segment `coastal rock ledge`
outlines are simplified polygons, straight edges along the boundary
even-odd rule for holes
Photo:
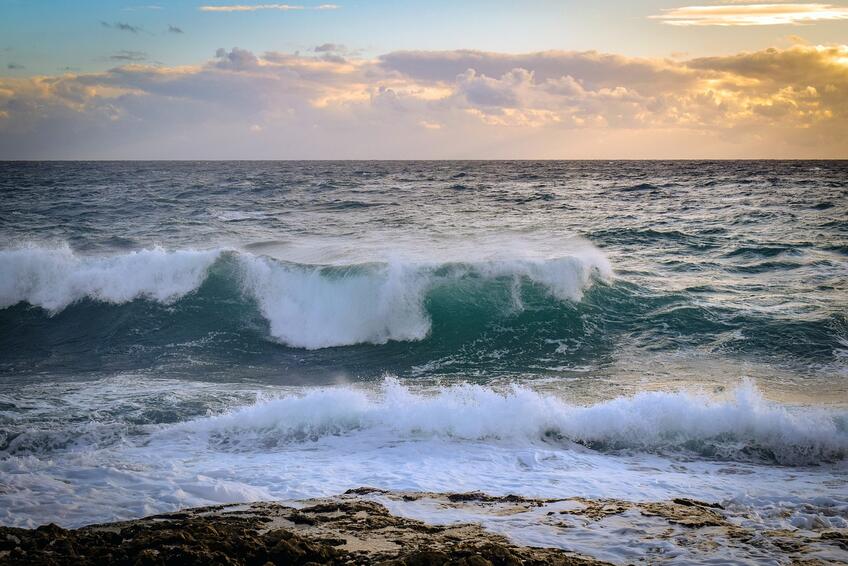
[[[310,501],[311,505],[297,508],[275,503],[260,503],[197,508],[130,521],[91,526],[70,530],[51,524],[32,529],[0,527],[0,564],[79,565],[239,565],[341,565],[372,564],[422,566],[432,565],[485,566],[541,565],[584,566],[604,564],[598,561],[573,555],[557,549],[522,547],[511,544],[506,538],[487,532],[477,525],[436,526],[392,515],[383,504],[356,496],[371,490],[351,490],[338,498]]]
[[[470,509],[499,516],[531,513],[547,519],[570,516],[589,523],[632,512],[645,519],[660,517],[667,524],[687,531],[728,527],[718,505],[682,499],[664,503],[636,504],[613,500],[586,500],[579,498],[552,500],[530,499],[514,496],[496,497],[477,492],[446,494],[384,491],[370,488],[359,488],[335,497],[286,504],[266,502],[203,507],[127,521],[67,529],[51,524],[32,529],[0,527],[0,564],[41,565],[223,565],[240,566],[297,565],[347,565],[370,564],[419,566],[438,565],[467,566],[508,566],[531,565],[593,566],[608,563],[555,548],[521,546],[470,521],[435,525],[391,513],[389,506],[424,503],[450,509]],[[550,511],[556,502],[567,504],[562,510]],[[843,537],[833,542],[841,546],[846,543]],[[564,538],[571,528],[565,524]]]

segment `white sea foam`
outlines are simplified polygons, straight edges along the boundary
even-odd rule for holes
[[[20,302],[26,302],[55,313],[84,298],[111,303],[124,303],[141,298],[167,303],[178,299],[196,289],[204,280],[208,270],[221,254],[215,250],[207,251],[185,250],[169,251],[159,248],[141,250],[113,256],[84,256],[76,254],[67,246],[54,248],[30,247],[0,251],[0,308],[6,308]]]
[[[557,299],[579,301],[594,276],[611,277],[611,270],[607,261],[599,251],[593,249],[571,256],[548,260],[510,260],[465,264],[426,264],[399,262],[372,264],[363,269],[343,271],[281,263],[270,259],[246,255],[239,256],[245,272],[244,287],[246,292],[256,298],[263,314],[269,321],[272,335],[288,345],[310,349],[366,343],[382,344],[390,340],[411,341],[424,339],[430,331],[430,319],[424,304],[428,292],[441,285],[448,285],[466,277],[490,278],[510,278],[516,283],[525,278],[543,286]]]
[[[845,414],[809,408],[793,411],[784,406],[766,401],[753,385],[746,382],[723,400],[687,392],[647,392],[587,406],[574,405],[556,396],[542,394],[520,385],[501,392],[488,387],[467,384],[440,388],[418,395],[394,379],[388,377],[377,396],[353,387],[321,388],[307,393],[269,400],[223,415],[186,423],[184,429],[208,434],[213,444],[223,447],[251,449],[258,445],[267,447],[337,435],[377,435],[394,441],[433,437],[474,441],[488,440],[527,443],[570,441],[606,450],[621,449],[654,452],[690,451],[724,459],[767,458],[786,464],[814,464],[842,459],[848,454],[848,432]]]
[[[386,265],[335,276],[328,275],[321,267],[289,266],[270,259],[244,255],[241,259],[244,270],[244,290],[257,300],[263,315],[269,321],[271,334],[288,345],[313,349],[362,343],[382,344],[390,340],[421,340],[428,334],[430,326],[423,304],[426,282],[413,268],[403,265]]]
[[[292,499],[336,494],[363,484],[387,489],[431,491],[485,491],[497,495],[514,494],[549,497],[610,497],[641,501],[688,497],[718,502],[767,528],[842,528],[848,518],[848,500],[845,496],[846,461],[822,462],[846,455],[845,414],[808,407],[789,407],[766,401],[748,384],[721,400],[685,393],[647,393],[579,407],[560,397],[523,388],[496,389],[474,385],[429,387],[412,390],[391,379],[375,389],[349,386],[327,388],[261,389],[264,399],[245,407],[246,386],[233,384],[182,389],[182,395],[227,396],[238,390],[230,412],[170,424],[135,426],[121,441],[115,441],[116,426],[61,425],[44,415],[47,432],[66,437],[66,427],[80,431],[78,443],[37,442],[0,455],[0,523],[29,525],[52,521],[70,525],[137,516],[203,504],[265,499]],[[75,406],[96,406],[95,400],[129,395],[145,411],[145,390],[164,391],[169,385],[137,378],[82,384],[72,396]],[[745,452],[745,445],[767,446],[779,461],[819,465],[787,467]],[[732,448],[720,458],[692,456],[692,442]],[[566,439],[630,446],[629,450],[588,449]],[[162,404],[157,393],[150,401],[152,410]],[[16,404],[26,403],[25,392],[18,392]],[[67,410],[57,399],[55,411]]]
[[[382,344],[391,341],[414,341],[426,338],[432,325],[425,304],[428,291],[464,278],[511,279],[516,285],[524,279],[542,286],[558,300],[579,301],[595,277],[610,278],[613,272],[604,254],[586,242],[557,258],[521,257],[463,263],[424,262],[417,260],[395,260],[341,267],[296,264],[228,249],[167,251],[158,247],[110,256],[88,256],[77,254],[68,247],[49,248],[36,246],[0,251],[0,309],[24,302],[57,313],[75,302],[85,299],[119,304],[142,298],[168,304],[198,289],[208,276],[211,267],[222,257],[234,258],[243,293],[256,301],[264,317],[268,320],[272,337],[288,345],[311,349],[367,343]]]

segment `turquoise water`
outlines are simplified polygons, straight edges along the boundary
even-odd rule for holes
[[[845,456],[848,451],[848,170],[847,162],[69,162],[0,164],[0,498],[0,522],[80,524],[214,502],[321,495],[365,484],[396,489],[458,490],[463,488],[553,496],[673,497],[682,494],[735,502],[746,510],[776,509],[771,529],[802,522],[796,509],[820,508],[829,528],[843,528],[847,517]]]
[[[2,287],[0,287],[0,371],[6,379],[27,381],[29,374],[68,374],[71,378],[128,370],[162,371],[166,375],[227,374],[231,377],[254,377],[280,383],[324,381],[329,371],[355,379],[378,379],[386,371],[404,377],[581,374],[613,367],[622,356],[690,355],[785,368],[808,384],[845,374],[848,168],[843,162],[280,162],[3,164]],[[265,276],[264,288],[244,284],[261,260],[275,273]],[[175,257],[174,253],[211,250],[212,258]],[[250,367],[233,376],[230,367]],[[286,296],[301,304],[285,306]]]

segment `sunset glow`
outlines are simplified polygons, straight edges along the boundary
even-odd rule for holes
[[[375,5],[363,5],[255,3],[128,7],[112,16],[93,17],[78,29],[96,26],[112,50],[104,56],[80,55],[80,61],[69,61],[62,51],[37,55],[20,39],[2,52],[6,76],[0,77],[0,154],[7,158],[66,157],[127,158],[131,157],[298,158],[330,155],[349,158],[560,157],[841,157],[848,153],[848,46],[827,38],[846,37],[848,7],[829,3],[728,3],[692,6],[660,6],[655,2],[639,7],[629,49],[600,38],[595,45],[572,34],[552,35],[545,49],[524,49],[534,42],[519,31],[495,50],[485,35],[424,40],[418,48],[379,25],[377,44],[367,37],[368,18],[375,18]],[[561,19],[563,30],[593,14],[579,4],[538,2],[534,12],[515,16],[536,21]],[[377,22],[390,22],[415,34],[409,11],[385,5]],[[27,7],[8,2],[3,27],[25,24],[31,16]],[[277,28],[299,34],[299,44],[286,47],[271,35],[265,44],[253,37]],[[496,2],[481,21],[490,21],[491,33],[505,25]],[[181,46],[159,55],[152,51],[161,42]],[[474,7],[450,8],[445,4],[443,12],[469,13]],[[676,30],[690,26],[698,28],[686,31],[687,49]],[[358,28],[329,32],[345,22],[353,22]],[[752,47],[749,30],[765,30]],[[611,26],[625,26],[610,10]],[[192,132],[193,143],[186,145],[186,132]],[[23,37],[19,28],[9,38]]]

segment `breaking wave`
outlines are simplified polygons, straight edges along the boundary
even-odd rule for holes
[[[119,304],[138,299],[147,299],[165,303],[172,302],[197,289],[205,279],[209,269],[219,257],[221,251],[204,251],[188,250],[168,251],[158,248],[130,252],[122,255],[86,257],[77,255],[67,246],[55,248],[31,247],[0,251],[0,309],[24,302],[44,309],[54,314],[83,299]]]
[[[169,435],[175,432],[203,435],[214,448],[228,450],[270,449],[292,443],[319,441],[326,436],[351,435],[351,441],[398,442],[433,437],[462,441],[548,442],[571,448],[606,451],[681,452],[722,460],[762,460],[782,464],[811,465],[844,459],[848,453],[848,413],[820,409],[787,407],[764,399],[752,383],[744,382],[724,400],[687,392],[645,392],[584,407],[516,385],[504,392],[488,387],[466,384],[438,388],[436,392],[417,394],[395,379],[386,378],[378,395],[352,387],[322,388],[303,394],[267,400],[218,416],[185,422],[162,433]]]
[[[121,305],[140,299],[169,305],[199,290],[210,277],[216,277],[235,294],[256,304],[269,325],[270,335],[289,346],[312,349],[368,343],[381,344],[391,341],[418,341],[426,338],[432,326],[426,303],[428,297],[439,289],[452,288],[454,292],[473,294],[479,282],[501,282],[513,291],[513,306],[521,307],[520,284],[527,282],[540,287],[556,301],[578,301],[595,279],[609,279],[613,272],[601,251],[588,246],[570,255],[545,260],[523,259],[461,263],[391,262],[333,266],[309,265],[281,261],[234,250],[166,250],[157,248],[110,256],[80,256],[67,247],[53,248],[33,247],[0,251],[0,310],[23,302],[43,309],[54,315],[83,300]],[[485,297],[470,297],[470,301],[490,301]]]
[[[433,363],[453,374],[479,370],[523,372],[597,362],[611,355],[622,341],[658,351],[697,347],[724,352],[757,353],[842,364],[845,321],[843,313],[798,316],[751,306],[715,304],[703,299],[714,290],[708,282],[691,290],[649,289],[614,276],[609,262],[601,251],[585,242],[554,257],[531,257],[507,249],[500,260],[489,256],[469,261],[398,260],[329,265],[285,261],[234,249],[194,250],[149,249],[108,256],[81,255],[67,248],[32,247],[0,251],[0,347],[7,351],[6,370],[25,371],[34,362],[62,371],[64,355],[77,359],[82,351],[92,368],[101,364],[98,351],[85,346],[94,341],[121,355],[117,368],[148,367],[169,359],[189,365],[207,359],[243,364],[297,365],[299,371],[332,367],[379,376]],[[334,347],[389,345],[381,351],[329,351]]]

